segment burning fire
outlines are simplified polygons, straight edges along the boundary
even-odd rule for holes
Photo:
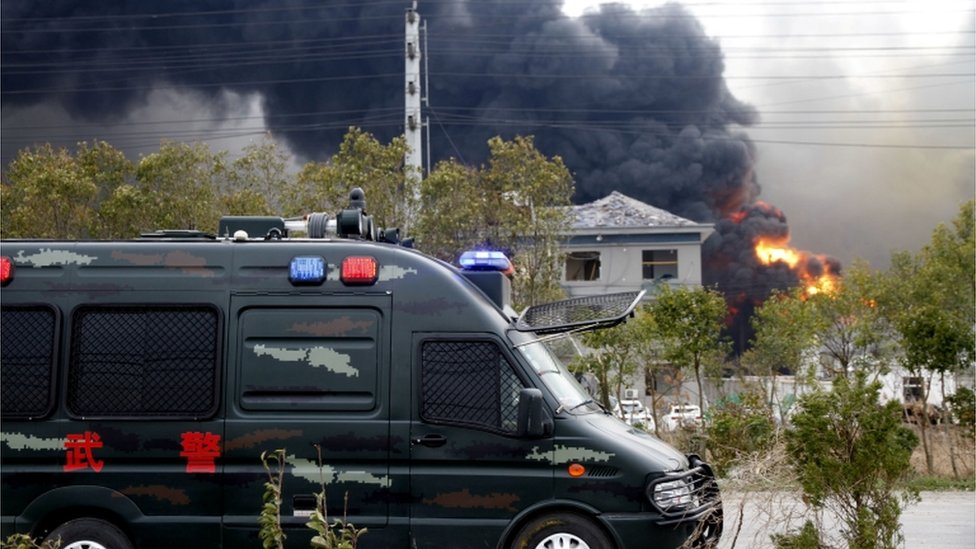
[[[830,294],[836,291],[839,280],[839,273],[833,271],[832,264],[826,256],[813,254],[787,246],[788,238],[779,241],[764,237],[758,237],[754,246],[756,257],[761,264],[770,266],[778,262],[786,263],[790,269],[796,273],[804,287],[807,297],[822,293]]]
[[[831,294],[837,290],[840,280],[840,265],[836,260],[824,255],[814,254],[789,246],[790,235],[785,216],[779,208],[758,200],[738,211],[731,213],[728,217],[734,224],[743,228],[743,233],[750,234],[756,261],[762,266],[785,265],[794,274],[804,288],[806,296],[824,293]]]

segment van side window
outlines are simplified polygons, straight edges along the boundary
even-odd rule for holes
[[[81,416],[128,417],[174,417],[195,418],[211,416],[216,408],[216,386],[218,379],[218,314],[215,309],[204,306],[178,306],[92,306],[79,308],[74,314],[67,386],[67,405],[70,413]]]
[[[368,412],[376,409],[379,374],[382,370],[383,315],[380,310],[369,307],[292,307],[288,308],[250,308],[242,311],[239,320],[241,338],[238,353],[240,364],[240,404],[243,409],[251,411],[294,411],[298,410]]]
[[[488,341],[427,341],[422,345],[421,392],[421,416],[425,421],[467,425],[505,433],[515,433],[517,428],[519,391],[524,387],[511,364],[495,343]]]
[[[0,398],[3,416],[34,417],[43,415],[50,409],[55,355],[56,315],[52,309],[45,307],[4,306],[0,312],[0,333],[3,339],[0,349]]]

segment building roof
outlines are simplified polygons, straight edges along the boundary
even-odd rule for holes
[[[586,204],[571,206],[572,229],[619,228],[650,227],[693,227],[702,225],[629,197],[617,191],[613,191],[606,197]]]

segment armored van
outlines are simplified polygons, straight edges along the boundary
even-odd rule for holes
[[[721,502],[711,469],[696,456],[687,456],[610,415],[593,402],[546,344],[563,333],[611,326],[627,318],[641,297],[639,293],[581,298],[530,308],[517,316],[508,304],[508,260],[495,254],[469,254],[460,269],[398,244],[396,231],[376,231],[360,207],[350,207],[331,221],[317,215],[298,222],[272,218],[223,219],[218,237],[188,231],[152,233],[136,240],[103,242],[4,241],[0,250],[0,375],[1,537],[24,532],[38,539],[61,539],[61,548],[259,547],[258,520],[267,475],[260,458],[262,452],[284,450],[283,497],[280,510],[288,547],[308,547],[312,531],[304,527],[324,485],[328,515],[368,529],[358,543],[361,548],[635,548],[715,545],[721,533]]]

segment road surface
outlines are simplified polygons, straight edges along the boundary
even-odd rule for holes
[[[922,492],[921,502],[910,506],[903,513],[901,519],[906,549],[973,549],[976,545],[976,492]],[[769,534],[778,533],[802,526],[802,504],[795,495],[747,492],[723,494],[726,522],[719,549],[773,549]]]

